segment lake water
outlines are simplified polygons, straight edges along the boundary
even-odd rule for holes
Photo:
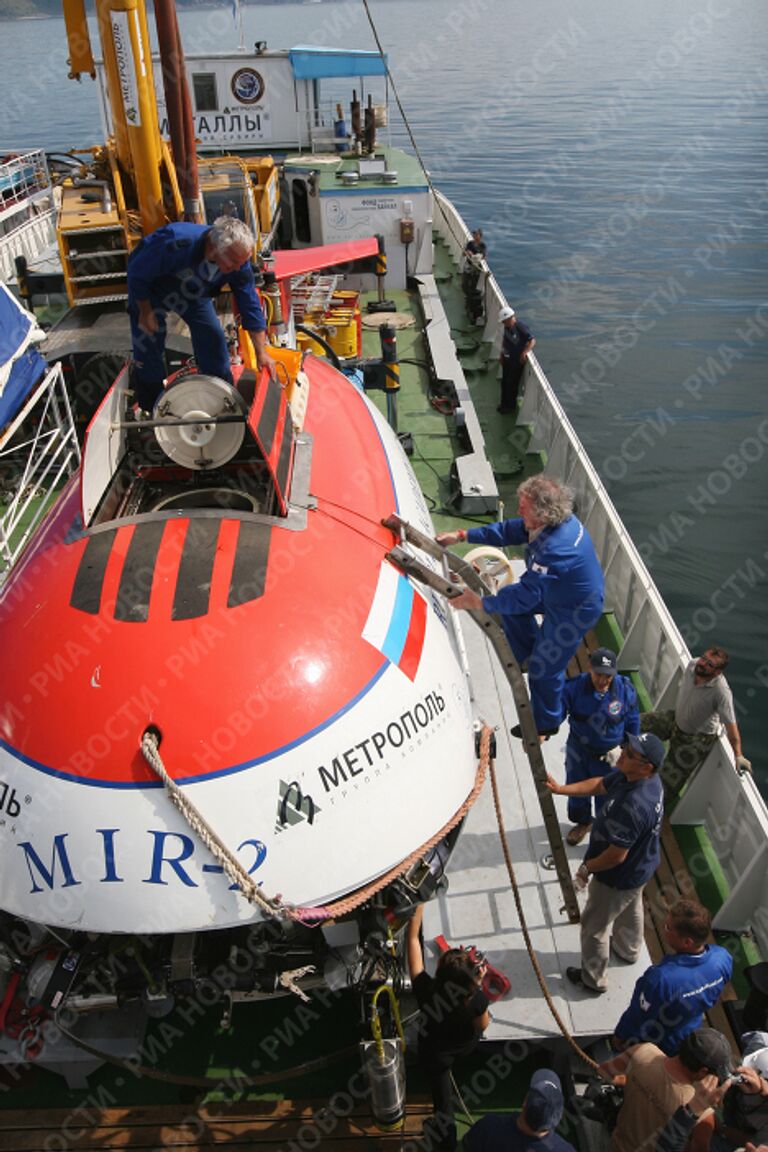
[[[752,758],[765,795],[768,784],[768,397],[768,247],[768,7],[753,0],[551,0],[527,6],[503,0],[370,0],[374,18],[420,150],[433,177],[471,224],[484,227],[496,278],[538,338],[537,353],[693,651],[720,642],[734,654],[728,677],[736,695],[746,755]],[[94,84],[68,82],[63,22],[46,20],[0,23],[0,148],[85,146],[101,137]],[[245,8],[245,42],[285,48],[299,43],[375,48],[361,1]],[[181,25],[187,51],[235,48],[238,35],[227,3],[216,10],[181,13]],[[393,122],[394,141],[406,141],[401,124]]]

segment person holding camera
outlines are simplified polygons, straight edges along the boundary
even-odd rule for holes
[[[699,1028],[685,1037],[676,1056],[667,1056],[655,1044],[643,1043],[627,1051],[626,1074],[614,1078],[614,1083],[623,1084],[624,1099],[612,1137],[611,1148],[615,1152],[681,1152],[699,1124],[720,1102],[730,1086],[729,1079],[732,1073],[732,1055],[729,1043],[721,1033],[711,1028]]]
[[[689,1143],[685,1145],[687,1152],[741,1152],[758,1142],[763,1146],[768,1139],[768,1032],[751,1032],[743,1035],[741,1041],[743,1052],[742,1063],[727,1083],[720,1117],[711,1112],[703,1116],[694,1129]],[[672,1146],[669,1152],[677,1152],[677,1146]]]
[[[434,978],[425,971],[420,936],[424,905],[418,905],[406,928],[406,958],[412,987],[421,1011],[418,1047],[419,1062],[428,1079],[433,1102],[434,1114],[425,1124],[425,1134],[431,1138],[433,1148],[453,1152],[457,1146],[457,1131],[453,1113],[453,1099],[451,1071],[456,1058],[472,1052],[490,1021],[487,998],[482,988],[483,967],[476,964],[465,949],[451,948],[440,956]]]

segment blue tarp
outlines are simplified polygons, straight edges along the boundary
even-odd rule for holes
[[[308,46],[298,46],[289,50],[289,56],[296,79],[318,79],[339,77],[386,76],[386,57],[382,58],[376,51],[346,50]]]
[[[33,345],[25,347],[35,326],[35,318],[24,310],[5,286],[0,283],[0,431],[9,422],[21,407],[28,393],[46,370],[46,362]]]
[[[14,362],[9,379],[0,397],[0,432],[10,422],[22,406],[28,394],[48,367],[44,359],[35,348],[29,348]]]

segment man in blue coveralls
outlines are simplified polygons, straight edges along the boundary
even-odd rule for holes
[[[666,753],[662,741],[650,732],[640,736],[628,735],[615,771],[580,782],[561,785],[548,774],[546,785],[555,795],[606,796],[606,802],[594,821],[586,855],[576,874],[576,884],[582,888],[589,884],[587,902],[581,917],[581,966],[566,968],[566,978],[594,995],[607,991],[606,974],[610,948],[624,963],[634,963],[638,958],[644,939],[642,894],[644,886],[658,868],[660,857],[660,835],[663,816],[663,789],[659,774]]]
[[[569,718],[570,729],[566,747],[566,782],[571,783],[597,776],[604,776],[612,768],[605,754],[622,744],[628,732],[637,735],[641,729],[637,695],[629,679],[617,673],[616,654],[608,648],[598,648],[590,655],[590,671],[566,681],[563,699],[564,709]],[[592,818],[592,801],[590,797],[570,797],[568,801],[568,817],[573,825],[566,837],[568,844],[577,845],[590,833]],[[605,801],[602,797],[594,797],[595,811],[599,811]]]
[[[694,900],[680,899],[670,908],[664,927],[664,935],[672,951],[646,970],[636,983],[631,1002],[616,1026],[612,1042],[614,1048],[621,1051],[631,1045],[646,1042],[655,1043],[668,1057],[677,1054],[682,1040],[690,1033],[702,1026],[704,1013],[717,1002],[732,976],[733,962],[731,954],[722,946],[707,943],[711,928],[710,916],[706,909]],[[624,1067],[616,1066],[615,1072],[622,1072]]]
[[[588,532],[573,513],[573,492],[556,479],[541,474],[524,481],[518,488],[520,517],[485,526],[442,533],[435,540],[446,547],[461,541],[499,546],[525,544],[526,571],[518,583],[501,588],[496,595],[479,596],[468,588],[449,602],[453,608],[499,613],[504,631],[517,661],[522,665],[527,660],[533,717],[542,738],[557,731],[561,722],[565,670],[586,632],[598,622],[603,608],[604,578]],[[536,615],[544,615],[540,627]]]
[[[139,408],[151,412],[161,392],[166,373],[164,359],[167,314],[174,311],[188,324],[198,371],[232,383],[229,354],[223,329],[215,313],[212,299],[228,282],[239,308],[241,325],[250,333],[259,368],[267,367],[272,372],[273,363],[266,350],[266,320],[256,291],[251,261],[255,237],[242,221],[229,217],[219,217],[212,226],[182,222],[165,225],[142,240],[128,261],[128,292],[134,363],[134,392]]]

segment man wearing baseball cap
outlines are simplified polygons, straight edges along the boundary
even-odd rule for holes
[[[496,409],[501,414],[515,413],[519,388],[526,361],[536,342],[529,328],[516,318],[515,309],[505,305],[499,312],[499,323],[503,325],[500,359],[502,370],[500,406]]]
[[[568,784],[605,775],[612,769],[606,754],[621,745],[628,734],[639,735],[640,719],[637,695],[631,681],[618,673],[616,655],[610,648],[598,648],[590,655],[590,670],[566,681],[563,697],[564,714],[569,717],[569,733],[566,745],[566,780]],[[566,838],[569,845],[578,845],[590,833],[592,820],[592,801],[591,797],[573,796],[568,799],[568,817],[573,825]],[[603,797],[594,797],[595,811],[599,812],[604,803]]]
[[[575,1152],[573,1146],[558,1135],[555,1130],[562,1117],[564,1102],[560,1079],[554,1071],[544,1068],[534,1073],[520,1112],[508,1114],[487,1114],[472,1126],[463,1139],[464,1152]]]
[[[730,1044],[719,1031],[706,1027],[694,1031],[685,1037],[676,1056],[667,1056],[653,1044],[645,1043],[628,1050],[625,1076],[615,1082],[624,1081],[624,1099],[612,1137],[612,1152],[637,1152],[642,1149],[682,1149],[694,1128],[700,1133],[706,1125],[706,1119],[728,1091],[733,1062]]]
[[[660,861],[660,836],[663,813],[663,790],[659,775],[665,753],[663,742],[651,733],[640,735],[628,734],[616,768],[606,775],[562,786],[548,774],[547,785],[555,795],[578,796],[606,796],[606,802],[594,820],[585,859],[576,874],[577,887],[589,886],[587,902],[581,917],[581,966],[566,968],[566,979],[595,996],[608,990],[606,976],[610,949],[626,964],[638,960],[644,937],[642,894],[644,886],[657,869]]]

